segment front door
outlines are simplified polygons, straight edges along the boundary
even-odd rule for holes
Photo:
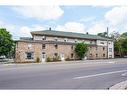
[[[62,52],[60,55],[61,60],[64,61],[65,60],[64,55]]]
[[[46,56],[45,52],[42,52],[42,62],[45,62],[46,60]]]

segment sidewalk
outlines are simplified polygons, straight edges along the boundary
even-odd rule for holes
[[[116,84],[108,89],[112,90],[126,90],[127,88],[127,80]]]

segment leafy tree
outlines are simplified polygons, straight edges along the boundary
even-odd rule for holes
[[[0,28],[0,56],[4,56],[2,55],[8,56],[12,51],[14,47],[13,48],[14,44],[14,40],[13,42],[12,37],[10,33],[4,28]]]
[[[119,32],[114,31],[110,34],[111,38],[111,39],[115,40],[114,41],[118,39],[120,36]]]
[[[88,50],[88,45],[83,43],[78,43],[77,45],[76,43],[75,51],[78,56],[80,59],[84,58],[84,56]]]
[[[125,38],[121,44],[121,45],[123,49],[124,55],[127,55],[127,38]]]
[[[103,37],[107,38],[105,37],[107,37],[107,32],[102,32],[104,33],[99,33],[96,35]]]

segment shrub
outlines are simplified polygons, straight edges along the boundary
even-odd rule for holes
[[[51,62],[52,61],[50,57],[47,57],[46,62]]]
[[[38,63],[40,62],[40,58],[38,56],[36,59],[37,64]]]
[[[53,61],[61,61],[60,56],[56,56],[58,57],[53,57]]]
[[[64,60],[66,61],[73,61],[75,59],[70,59],[69,57]]]

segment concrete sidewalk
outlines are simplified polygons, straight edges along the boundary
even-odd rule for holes
[[[110,90],[126,90],[127,88],[127,80],[116,84],[111,87],[110,86]]]

